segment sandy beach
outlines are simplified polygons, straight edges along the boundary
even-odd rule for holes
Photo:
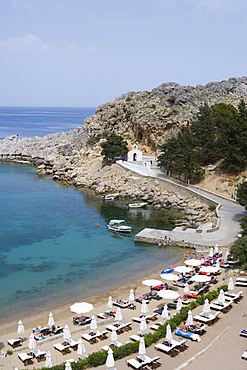
[[[241,355],[247,348],[246,338],[238,336],[241,329],[247,329],[247,309],[246,288],[235,287],[234,293],[242,290],[244,298],[237,303],[233,304],[231,310],[225,314],[220,313],[218,322],[211,326],[207,326],[207,331],[202,337],[201,342],[187,341],[188,348],[173,358],[156,350],[153,345],[146,350],[149,357],[160,356],[161,368],[172,369],[180,369],[185,368],[189,370],[204,369],[214,365],[217,360],[217,369],[246,369],[246,361],[241,359]],[[19,337],[17,331],[18,313],[16,322],[6,323],[0,327],[0,351],[12,350],[13,354],[0,358],[0,367],[5,370],[24,369],[38,369],[44,367],[45,362],[34,360],[33,364],[25,366],[18,357],[18,353],[29,352],[28,346],[28,338],[34,328],[38,325],[42,327],[47,326],[49,311],[33,316],[22,319],[26,331],[22,336],[24,340],[21,347],[14,349],[7,344],[7,340]],[[141,284],[143,279],[138,279],[111,291],[106,291],[101,296],[89,297],[86,301],[94,304],[94,309],[87,314],[89,316],[96,315],[107,310],[108,296],[112,296],[113,300],[120,299],[128,300],[130,289],[136,289],[136,297],[149,292],[149,288]],[[55,324],[61,326],[68,324],[72,339],[76,341],[80,338],[82,334],[91,332],[89,326],[73,326],[73,314],[68,307],[75,302],[68,302],[67,306],[52,309]],[[54,337],[50,337],[37,343],[37,348],[43,351],[51,351],[54,366],[70,359],[78,360],[78,352],[71,350],[69,354],[63,355],[52,347],[55,343],[63,343],[63,334]],[[83,340],[86,350],[86,355],[101,350],[101,347],[111,343],[110,332],[107,339],[97,341],[95,345]],[[136,310],[122,309],[123,322],[130,322],[132,317],[141,315],[141,304],[136,302]],[[132,322],[132,330],[124,332],[118,336],[118,341],[124,344],[130,340],[128,336],[139,333],[139,323]],[[211,286],[210,290],[227,283],[230,275],[234,277],[233,270],[223,269],[218,278],[218,283]],[[108,324],[112,323],[115,319],[101,319],[97,318],[98,330],[103,331]],[[115,362],[115,369],[127,369],[126,359],[135,358],[136,354]],[[150,314],[159,306],[165,304],[165,299],[159,301],[151,300],[148,306]],[[147,276],[142,277],[160,279],[160,269]],[[193,316],[201,312],[202,307],[197,307],[193,312]],[[183,294],[183,288],[172,287],[181,294]],[[150,327],[155,321],[148,323],[148,332],[152,332]],[[105,365],[96,368],[100,370],[106,369]],[[181,338],[173,334],[174,339],[181,340]],[[172,315],[177,312],[174,309],[170,311]],[[187,254],[193,251],[185,249]],[[159,316],[157,321],[162,321]],[[221,249],[224,256],[224,248]],[[182,264],[181,260],[176,264]]]

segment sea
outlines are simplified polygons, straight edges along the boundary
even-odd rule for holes
[[[165,210],[159,211],[149,206],[144,209],[127,209],[128,198],[111,201],[102,201],[101,196],[86,188],[75,188],[55,181],[48,175],[37,175],[35,167],[23,164],[4,162],[0,162],[0,259],[1,263],[0,276],[0,324],[25,318],[28,315],[50,310],[50,308],[85,300],[91,296],[104,294],[110,290],[141,277],[157,269],[172,265],[182,256],[182,250],[176,247],[160,248],[156,245],[134,242],[134,235],[145,227],[172,230],[175,219],[181,217],[178,212]],[[70,130],[83,125],[84,119],[94,114],[95,108],[0,107],[0,138],[17,134],[22,137],[42,136],[53,133]],[[131,235],[122,235],[109,232],[106,226],[110,219],[123,219],[134,229]]]

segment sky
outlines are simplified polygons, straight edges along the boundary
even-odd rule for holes
[[[231,77],[247,76],[247,50],[246,46],[247,32],[247,0],[0,0],[0,106],[40,106],[69,107],[94,107],[107,102],[112,102],[117,96],[130,91],[150,91],[164,82],[176,82],[182,85],[204,85],[209,82],[226,80]]]

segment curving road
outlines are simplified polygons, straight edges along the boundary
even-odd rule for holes
[[[171,231],[149,229],[145,229],[136,235],[136,240],[146,239],[146,241],[156,239],[158,240],[166,236],[175,242],[179,242],[183,241],[194,245],[209,246],[213,246],[216,244],[223,246],[231,244],[237,239],[237,235],[242,231],[238,220],[247,214],[247,211],[240,205],[231,199],[227,199],[218,195],[193,186],[183,185],[165,177],[164,173],[157,167],[147,168],[140,164],[119,161],[118,164],[131,171],[140,174],[140,175],[158,178],[180,186],[188,188],[196,194],[201,195],[216,202],[221,205],[219,212],[220,221],[218,230],[211,232],[206,232],[211,228],[211,224],[207,224],[203,225],[201,234],[195,231],[197,230],[188,228],[184,231],[181,227],[177,227]]]

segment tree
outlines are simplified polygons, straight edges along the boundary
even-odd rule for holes
[[[100,153],[104,156],[104,160],[107,161],[108,159],[113,160],[113,159],[122,155],[126,155],[128,153],[127,142],[123,140],[121,136],[116,135],[115,133],[112,133],[107,136],[106,141],[100,144],[103,149]]]
[[[237,261],[241,264],[241,269],[246,270],[247,270],[247,236],[243,236],[245,237],[240,238],[231,246],[230,250],[230,254],[229,258],[232,260]]]
[[[240,204],[245,207],[246,210],[247,208],[247,181],[242,182],[238,187],[237,192],[237,197]]]

